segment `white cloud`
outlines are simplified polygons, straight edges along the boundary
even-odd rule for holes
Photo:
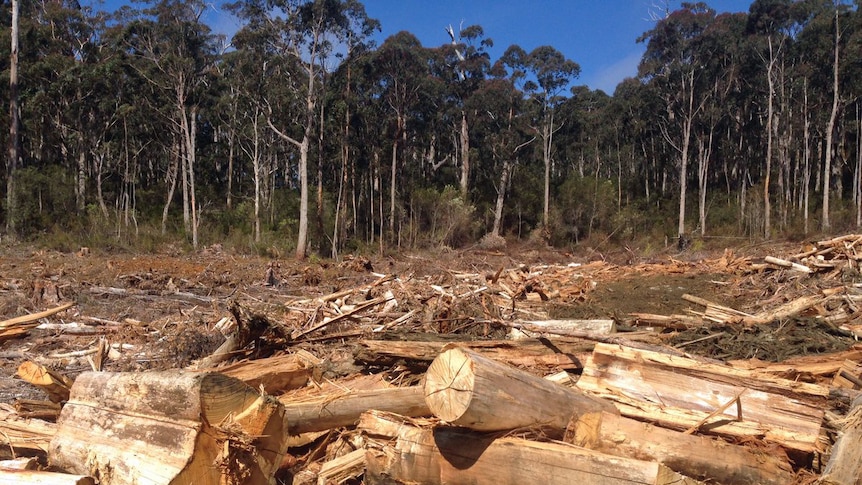
[[[638,65],[643,57],[643,52],[634,52],[612,64],[600,67],[597,72],[584,81],[592,89],[601,89],[607,94],[612,95],[616,87],[624,78],[636,76]]]

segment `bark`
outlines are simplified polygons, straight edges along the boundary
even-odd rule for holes
[[[469,183],[469,176],[471,168],[470,163],[470,156],[469,127],[467,119],[466,111],[462,111],[461,115],[460,132],[461,169],[460,184],[460,188],[461,196],[465,203],[469,201],[468,197]]]
[[[425,376],[425,400],[432,413],[447,423],[482,431],[496,431],[537,426],[546,428],[553,432],[563,432],[572,420],[576,421],[584,415],[603,411],[614,412],[614,407],[609,402],[592,398],[577,390],[564,387],[505,364],[499,363],[471,350],[451,346],[446,348],[432,363]]]
[[[500,174],[500,178],[497,193],[494,214],[494,219],[491,234],[496,236],[500,236],[500,231],[506,192],[509,180],[512,164],[509,160],[504,160]]]
[[[284,411],[280,403],[235,379],[214,373],[198,374],[170,371],[134,374],[89,372],[80,375],[73,386],[70,400],[63,408],[49,453],[52,465],[73,473],[94,475],[104,485],[137,484],[143,476],[152,484],[189,485],[203,483],[238,484],[269,484],[284,455],[287,445]]]
[[[289,432],[293,435],[355,425],[363,413],[371,409],[399,414],[405,416],[431,416],[425,400],[423,388],[419,386],[409,386],[411,387],[339,391],[314,399],[297,402],[289,395],[282,396],[280,399],[284,406],[289,425]]]
[[[366,484],[420,484],[489,483],[501,485],[539,483],[547,485],[588,483],[597,485],[644,484],[692,484],[696,483],[657,463],[611,456],[563,443],[545,443],[513,438],[500,438],[441,427],[430,429],[415,426],[403,418],[389,414],[373,411],[362,415],[359,427],[373,442],[366,456],[367,464]]]

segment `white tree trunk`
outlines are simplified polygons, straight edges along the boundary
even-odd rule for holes
[[[465,203],[469,201],[468,197],[470,165],[470,153],[469,132],[466,111],[462,111],[462,115],[460,127],[461,158],[462,162],[461,168],[460,187],[461,196]]]
[[[822,216],[821,226],[824,231],[830,227],[829,214],[829,204],[830,180],[833,149],[832,145],[833,141],[833,136],[839,105],[839,47],[840,35],[838,21],[838,12],[836,8],[835,15],[835,35],[833,73],[833,100],[831,114],[826,129],[826,140],[823,177],[823,193]]]
[[[16,230],[16,218],[18,218],[15,195],[15,172],[17,167],[19,155],[19,136],[18,97],[18,71],[19,0],[12,0],[11,4],[12,10],[10,63],[10,124],[9,157],[7,164],[7,181],[6,232],[13,235]]]

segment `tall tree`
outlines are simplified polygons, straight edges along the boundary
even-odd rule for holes
[[[396,194],[399,152],[404,155],[408,139],[408,122],[413,121],[413,115],[429,82],[427,53],[417,38],[405,30],[386,39],[374,56],[371,67],[376,73],[376,83],[383,100],[391,116],[389,128],[391,142],[389,232],[393,240],[395,235],[396,209]]]
[[[263,43],[247,47],[263,49],[287,62],[281,66],[287,69],[274,73],[287,84],[292,96],[302,100],[302,105],[290,109],[288,100],[269,98],[266,105],[271,110],[266,122],[280,138],[292,145],[299,151],[300,202],[298,231],[295,255],[299,259],[306,257],[308,238],[308,169],[309,151],[315,128],[321,76],[325,68],[325,61],[339,44],[368,37],[377,26],[377,22],[367,17],[363,5],[355,0],[242,0],[230,5],[231,9],[248,23],[242,30],[256,33]],[[297,75],[302,75],[297,81],[292,78]],[[275,112],[277,107],[282,113]]]
[[[137,67],[139,74],[171,100],[170,107],[164,114],[173,126],[174,143],[178,149],[178,168],[172,172],[178,174],[182,183],[184,226],[187,232],[191,234],[193,247],[198,247],[199,209],[196,194],[196,175],[198,119],[203,98],[203,92],[207,87],[215,52],[215,39],[206,25],[201,22],[201,17],[206,7],[202,0],[185,1],[173,0],[160,0],[149,8],[142,11],[138,19],[131,23],[127,32],[127,41],[139,62]],[[165,208],[165,215],[170,204],[169,195]]]
[[[10,102],[9,157],[6,164],[7,168],[6,201],[6,229],[7,233],[14,235],[16,231],[16,221],[17,213],[15,191],[15,179],[19,156],[19,131],[18,88],[18,52],[19,30],[19,0],[12,0],[11,42],[10,59],[10,71],[9,90]]]
[[[771,180],[777,128],[776,123],[776,99],[779,93],[778,68],[783,61],[788,44],[792,38],[792,32],[795,25],[794,16],[796,5],[790,0],[755,0],[750,7],[747,32],[753,36],[756,53],[766,68],[767,101],[766,106],[764,129],[766,137],[765,159],[763,177],[763,193],[762,197],[764,214],[763,235],[768,238],[771,234]]]
[[[667,110],[660,125],[665,139],[679,155],[679,194],[678,235],[681,239],[686,234],[686,203],[689,159],[691,155],[692,136],[697,118],[703,110],[710,91],[703,88],[704,71],[700,67],[706,64],[708,56],[701,48],[702,34],[715,17],[715,12],[702,2],[694,3],[682,3],[682,8],[671,13],[665,18],[660,20],[652,30],[644,34],[638,41],[647,42],[647,49],[639,67],[639,74],[643,80],[657,84],[665,99]]]
[[[561,95],[572,80],[580,75],[580,66],[568,58],[551,46],[539,46],[528,54],[520,46],[514,45],[509,47],[503,55],[502,60],[513,72],[519,72],[525,75],[516,77],[523,80],[522,89],[535,103],[537,110],[537,116],[533,129],[542,143],[542,157],[544,164],[543,227],[547,236],[549,229],[550,185],[552,159],[554,144],[554,135],[558,128],[555,116],[557,108],[565,98]]]
[[[471,170],[470,133],[467,104],[471,96],[480,86],[490,66],[490,57],[485,49],[493,47],[492,39],[484,37],[484,31],[480,25],[474,25],[462,28],[457,32],[450,24],[446,29],[452,44],[443,47],[444,55],[443,69],[437,74],[442,76],[454,94],[453,98],[458,108],[459,114],[457,137],[459,144],[458,152],[461,166],[459,184],[461,196],[464,201],[469,201],[469,184]],[[471,110],[470,117],[477,115],[480,111]]]

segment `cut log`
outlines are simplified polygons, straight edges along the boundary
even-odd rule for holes
[[[0,485],[26,485],[30,484],[37,485],[94,485],[97,483],[93,477],[45,471],[7,469],[0,467]]]
[[[770,323],[774,321],[796,316],[813,307],[819,304],[825,303],[831,299],[839,298],[839,296],[807,295],[793,300],[771,310],[760,312],[750,319],[745,319],[743,322],[750,325]]]
[[[702,318],[707,321],[720,324],[734,323],[754,318],[754,316],[723,305],[718,304],[696,296],[688,294],[683,294],[681,299],[707,307],[704,314],[702,314]]]
[[[843,427],[836,442],[833,447],[831,456],[819,483],[826,485],[859,485],[862,481],[862,447],[862,396],[854,400],[850,411],[843,421]]]
[[[541,333],[554,333],[555,330],[560,330],[589,332],[599,335],[609,335],[616,331],[615,321],[611,319],[594,319],[590,320],[578,319],[569,319],[567,320],[546,320],[522,321],[521,323],[528,324],[532,328],[540,330],[538,331],[514,327],[510,331],[509,338],[515,339],[534,338],[539,337]]]
[[[290,395],[279,398],[284,405],[289,424],[289,432],[293,435],[355,425],[362,413],[372,409],[391,412],[406,416],[429,416],[430,412],[426,403],[422,386],[410,386],[401,388],[389,388],[354,391],[344,390],[314,399],[298,402]]]
[[[450,484],[461,483],[507,485],[538,483],[545,485],[582,484],[598,485],[649,484],[699,484],[657,463],[612,456],[568,444],[537,442],[514,438],[500,438],[443,427],[428,429],[416,426],[398,417],[372,411],[362,416],[359,427],[372,440],[366,457],[367,463],[366,484]]]
[[[701,431],[732,437],[754,437],[804,452],[822,451],[819,439],[823,413],[829,391],[821,386],[775,378],[766,380],[729,367],[623,347],[598,344],[577,384],[578,388],[614,401],[624,416],[657,423],[675,429],[685,430],[695,426]]]
[[[461,347],[472,349],[498,361],[521,367],[540,370],[544,368],[558,368],[570,370],[580,370],[594,347],[594,342],[571,339],[553,339],[498,340],[467,342],[458,342]],[[364,362],[385,365],[391,365],[402,359],[431,363],[440,353],[448,342],[363,340],[358,343],[362,349],[357,353],[356,359]]]
[[[578,390],[561,386],[537,376],[485,357],[472,350],[452,346],[447,348],[433,361],[426,374],[424,387],[426,403],[433,414],[449,424],[484,431],[493,431],[532,427],[543,427],[561,432],[569,425],[571,419],[577,420],[582,415],[603,411],[616,412],[615,408],[609,402],[587,396]]]
[[[761,373],[786,374],[788,378],[801,374],[810,374],[816,376],[823,376],[832,375],[840,370],[845,361],[862,361],[862,345],[857,345],[846,351],[812,355],[793,358],[777,363],[772,363],[754,359],[729,361],[729,364],[735,368],[751,370]]]
[[[314,366],[320,364],[321,361],[308,352],[299,353],[254,360],[246,360],[207,370],[221,373],[240,380],[252,387],[257,389],[263,386],[264,392],[273,395],[280,394],[293,389],[297,389],[306,385],[314,370]]]
[[[0,321],[0,328],[7,329],[14,327],[14,326],[31,324],[39,320],[39,319],[48,317],[68,309],[75,305],[75,302],[68,302],[55,308],[32,314],[13,318],[11,319]]]
[[[46,367],[31,361],[25,361],[17,368],[17,375],[25,381],[38,387],[44,391],[52,402],[60,403],[68,400],[71,386],[72,386],[72,380],[61,374]]]
[[[49,457],[52,465],[72,473],[95,476],[101,485],[152,484],[190,485],[203,483],[222,484],[269,484],[286,451],[286,424],[283,408],[280,403],[235,379],[215,373],[193,373],[166,371],[142,373],[82,373],[74,383],[69,401],[62,410],[56,435],[51,443]]]
[[[764,259],[765,262],[771,264],[781,267],[804,273],[812,273],[813,271],[808,267],[804,265],[786,260],[770,256],[766,256]]]
[[[662,463],[675,471],[690,477],[710,483],[733,485],[783,485],[792,482],[793,472],[785,452],[779,448],[768,453],[749,447],[734,445],[717,438],[689,435],[612,414],[603,413],[593,433],[586,434],[574,444],[617,456],[625,456]]]

